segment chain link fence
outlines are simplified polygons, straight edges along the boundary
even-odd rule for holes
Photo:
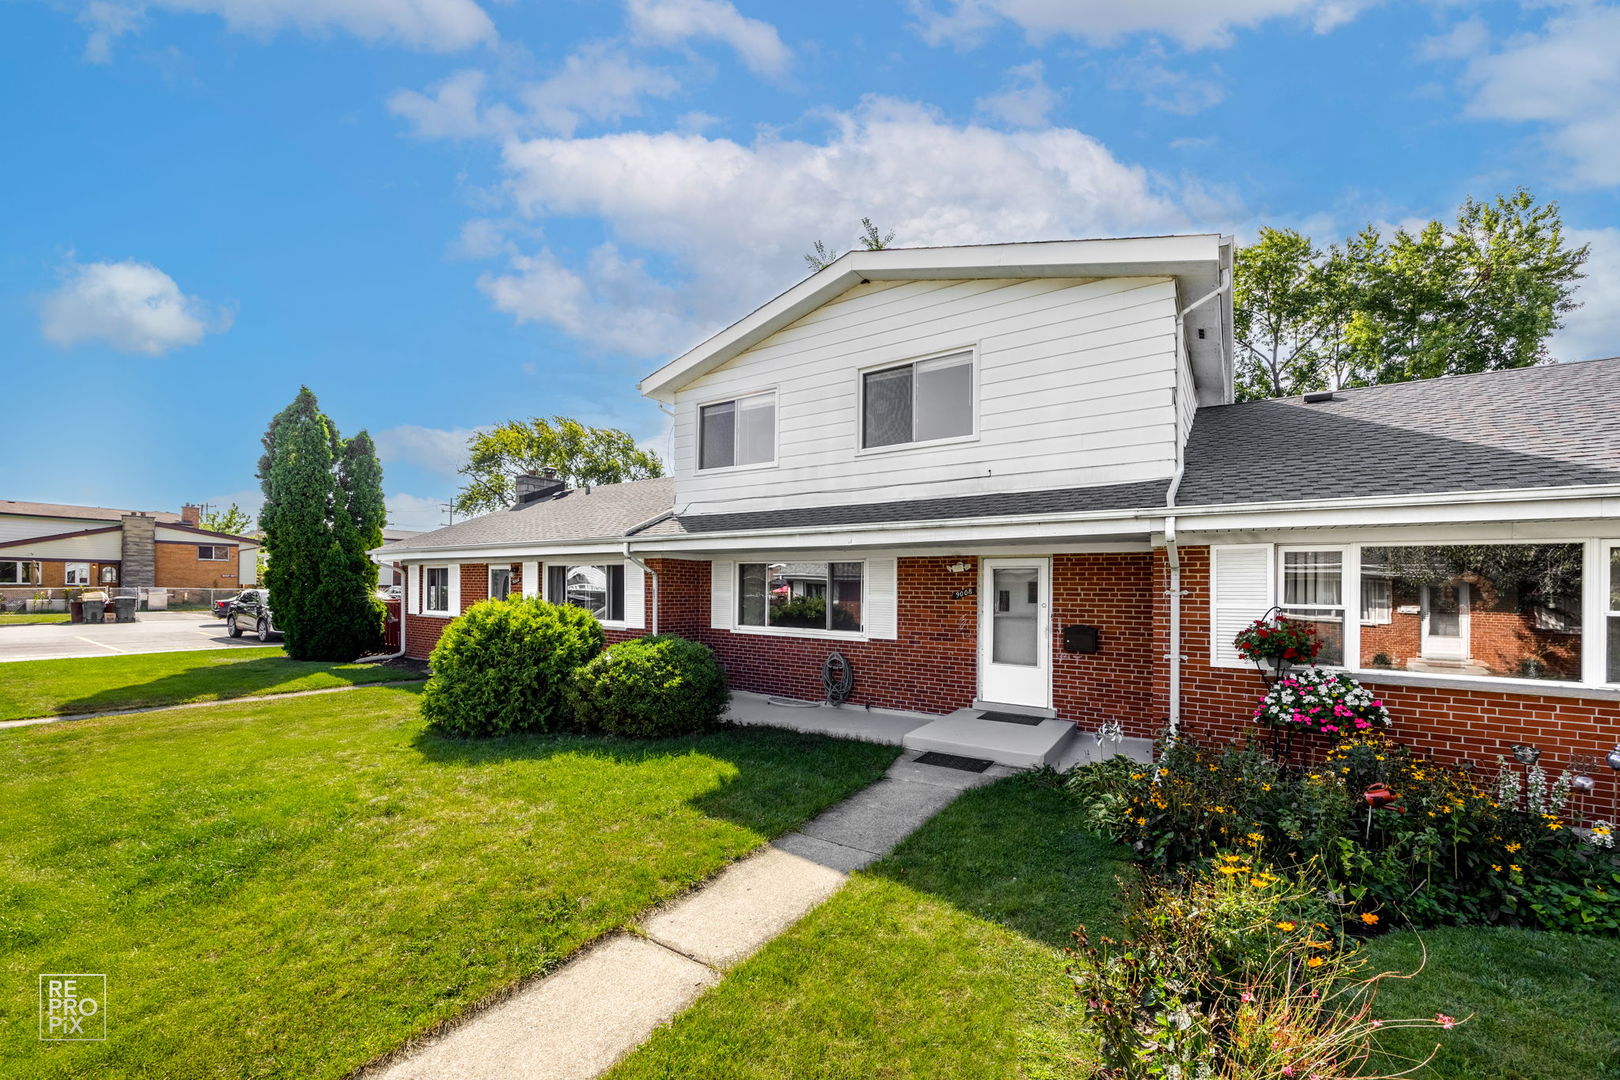
[[[111,586],[48,588],[32,586],[0,586],[0,614],[69,612],[69,602],[91,592],[102,592],[108,599],[133,595],[137,597],[137,611],[190,611],[212,613],[216,601],[232,598],[240,593],[242,589],[180,588]]]

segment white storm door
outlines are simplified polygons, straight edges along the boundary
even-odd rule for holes
[[[1044,559],[1006,559],[982,559],[980,594],[979,661],[980,680],[979,697],[982,701],[1048,709],[1051,697],[1050,658],[1051,647],[1049,562]]]

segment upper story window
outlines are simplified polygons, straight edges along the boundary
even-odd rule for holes
[[[714,469],[774,462],[775,458],[775,434],[776,404],[774,391],[702,406],[699,412],[699,469]]]
[[[973,354],[966,351],[865,373],[862,378],[862,448],[871,448],[931,441],[974,434]]]
[[[228,561],[231,556],[231,547],[227,545],[198,545],[198,559],[206,561]]]

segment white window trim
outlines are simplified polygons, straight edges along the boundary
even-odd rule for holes
[[[979,342],[969,344],[910,358],[871,364],[858,369],[855,375],[855,457],[860,457],[976,442],[980,441],[981,373]],[[972,429],[968,434],[926,440],[918,440],[869,448],[864,446],[864,427],[865,379],[868,374],[917,364],[964,353],[968,353],[971,370],[970,382],[972,397],[971,407]]]
[[[815,559],[791,560],[762,556],[741,556],[731,563],[732,606],[730,631],[734,633],[782,637],[798,637],[827,640],[864,641],[871,640],[866,610],[870,577],[867,559]],[[780,627],[748,625],[740,623],[741,573],[743,564],[770,563],[774,561],[818,561],[848,563],[857,563],[861,566],[862,584],[862,629],[858,631],[821,630],[797,627]]]
[[[450,564],[424,564],[421,568],[421,615],[440,618],[453,617],[449,607],[451,600],[450,576],[456,568]],[[428,605],[432,593],[428,583],[428,571],[443,569],[446,574],[446,582],[445,593],[446,607],[442,609],[433,608]]]
[[[1390,590],[1390,601],[1388,609],[1389,615],[1383,619],[1367,618],[1361,613],[1366,609],[1361,600],[1361,595],[1358,589],[1357,617],[1355,621],[1361,626],[1383,626],[1390,625],[1393,621],[1394,612],[1393,595],[1393,582],[1388,579],[1382,579],[1388,583]],[[1360,587],[1365,588],[1366,581],[1362,581]]]
[[[87,561],[69,562],[64,564],[64,587],[70,587],[88,586],[92,584],[91,563]],[[69,580],[76,575],[80,576],[80,580]]]
[[[1359,595],[1360,585],[1359,560],[1352,573],[1351,558],[1359,559],[1359,545],[1317,544],[1278,544],[1274,554],[1275,564],[1272,577],[1273,601],[1281,614],[1286,615],[1292,610],[1303,616],[1313,608],[1328,613],[1338,610],[1341,627],[1340,636],[1344,658],[1359,656]],[[1291,552],[1337,552],[1340,556],[1340,581],[1341,603],[1335,607],[1330,605],[1294,605],[1291,609],[1284,601],[1286,586],[1286,556]],[[1352,618],[1348,600],[1351,595],[1356,596],[1356,618]],[[1332,622],[1331,614],[1316,616],[1324,622]],[[1334,665],[1348,669],[1349,665]]]
[[[1620,689],[1620,681],[1608,682],[1606,669],[1608,600],[1610,585],[1609,551],[1620,547],[1620,538],[1552,536],[1529,539],[1505,538],[1446,539],[1428,541],[1435,545],[1481,544],[1583,545],[1582,675],[1580,680],[1541,680],[1498,675],[1436,674],[1359,666],[1361,619],[1346,618],[1344,629],[1344,650],[1346,658],[1356,657],[1359,664],[1319,665],[1325,671],[1343,671],[1363,681],[1422,687],[1492,690],[1513,694],[1564,697],[1596,696],[1612,700]],[[1340,550],[1343,594],[1359,597],[1362,550],[1368,547],[1423,546],[1423,540],[1404,539],[1340,544],[1277,545],[1272,586],[1272,603],[1280,604],[1283,590],[1281,554],[1283,550]]]
[[[625,583],[625,605],[628,610],[628,598],[630,569],[628,563],[621,559],[607,559],[599,561],[590,556],[568,559],[552,559],[542,564],[540,571],[540,585],[542,597],[549,603],[561,605],[565,604],[565,599],[557,599],[550,595],[550,577],[549,568],[555,566],[563,567],[566,575],[566,569],[571,566],[597,566],[604,567],[619,566],[624,567]],[[597,619],[603,628],[623,630],[632,628],[627,617],[622,619]]]
[[[694,410],[693,470],[695,474],[711,475],[778,468],[780,453],[781,410],[778,388],[772,387],[736,393],[695,402]],[[769,461],[737,465],[702,467],[702,417],[705,408],[730,402],[734,403],[769,395],[772,399],[773,418],[772,439],[772,455]]]
[[[227,562],[231,560],[230,545],[220,544],[198,544],[198,561]],[[216,551],[224,550],[226,554],[222,557],[209,556],[205,557],[200,553],[204,547]]]
[[[512,572],[510,564],[486,564],[486,594],[489,599],[505,599],[510,592],[497,597],[494,590],[494,576],[497,571],[504,571],[511,577],[515,579],[516,575]]]
[[[0,559],[0,564],[14,564],[19,568],[16,576],[20,579],[23,575],[21,569],[24,565],[31,567],[30,574],[33,580],[0,583],[0,587],[39,587],[42,575],[39,561],[27,559]]]

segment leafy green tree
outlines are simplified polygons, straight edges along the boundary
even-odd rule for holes
[[[201,526],[210,531],[234,535],[246,535],[253,526],[253,517],[240,509],[239,505],[233,502],[224,511],[213,511],[202,515]]]
[[[381,472],[370,437],[363,433],[346,443],[306,386],[295,399],[272,419],[262,440],[264,448],[257,472],[266,499],[259,516],[267,558],[263,577],[288,654],[296,659],[351,660],[376,646],[381,636],[381,609],[374,597],[377,570],[364,551],[381,543]]]
[[[856,240],[864,250],[882,250],[888,248],[895,238],[894,230],[883,234],[869,217],[863,217],[861,221],[862,231]],[[804,254],[804,259],[812,272],[819,271],[834,262],[842,253],[833,251],[821,241],[816,240],[812,252]]]
[[[1399,229],[1387,241],[1373,226],[1324,251],[1295,231],[1262,229],[1257,243],[1239,251],[1235,265],[1234,299],[1239,399],[1284,396],[1326,387],[1359,386],[1526,366],[1550,360],[1547,342],[1576,304],[1573,296],[1589,251],[1566,243],[1557,202],[1538,205],[1528,191],[1521,189],[1487,203],[1467,198],[1450,225],[1435,220],[1414,231]]]
[[[663,463],[655,453],[639,448],[630,434],[618,429],[588,426],[570,418],[558,416],[506,422],[469,438],[470,461],[458,471],[468,480],[455,499],[455,512],[462,514],[481,514],[509,507],[514,499],[514,480],[519,475],[537,473],[548,467],[556,469],[558,477],[571,486],[618,483],[663,476]]]

